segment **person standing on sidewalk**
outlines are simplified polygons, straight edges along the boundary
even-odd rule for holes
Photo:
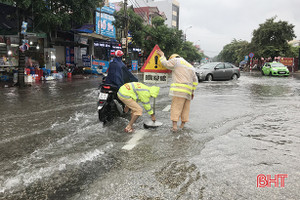
[[[177,123],[181,117],[181,123],[180,128],[184,127],[185,123],[189,121],[190,103],[194,96],[194,92],[198,83],[198,79],[196,75],[194,67],[184,59],[177,54],[171,55],[168,61],[161,50],[157,50],[157,53],[161,56],[160,61],[165,68],[172,70],[172,79],[173,83],[171,85],[169,95],[172,96],[171,113],[172,129],[173,131],[177,131],[178,127],[177,128]]]

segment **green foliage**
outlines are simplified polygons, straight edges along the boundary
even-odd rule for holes
[[[34,16],[33,17],[35,26],[35,30],[40,30],[45,32],[49,32],[54,29],[55,30],[60,29],[65,30],[69,30],[74,24],[79,25],[91,21],[95,7],[103,0],[54,0],[50,1],[34,0],[6,0],[6,1],[14,4],[24,12],[22,13],[30,17]]]
[[[143,25],[143,19],[138,15],[134,12],[132,8],[128,8],[129,23],[129,30],[132,34],[134,44],[144,49],[145,55],[149,55],[152,50],[157,43],[161,49],[162,49],[167,57],[174,53],[178,53],[179,54],[186,59],[190,61],[197,61],[201,60],[202,56],[199,52],[193,45],[191,42],[183,42],[183,31],[172,28],[167,27],[164,23],[164,19],[159,16],[152,18],[152,25]],[[124,9],[122,9],[114,14],[116,19],[114,23],[117,29],[124,29],[125,25]]]
[[[144,29],[143,20],[140,16],[135,13],[132,7],[130,7],[127,11],[129,19],[129,30],[132,35],[133,40],[133,44],[140,47],[143,46],[144,40],[144,34],[145,36]],[[120,11],[115,13],[115,19],[116,19],[114,23],[115,27],[120,30],[124,29],[125,25],[126,18],[124,16],[124,10],[123,7]],[[122,38],[118,38],[119,40]]]
[[[234,39],[231,43],[224,46],[218,57],[218,58],[220,61],[229,62],[234,64],[238,63],[245,58],[244,57],[244,56],[249,54],[250,48],[250,44],[246,41],[238,40]]]
[[[182,32],[183,31],[168,27],[164,24],[159,23],[161,22],[160,17],[155,17],[153,20],[155,24],[155,25],[151,26],[147,26],[145,29],[146,35],[145,45],[145,49],[147,53],[150,53],[153,48],[157,43],[159,46],[164,52],[166,56],[169,56],[174,53],[178,53],[182,47],[183,42],[181,38],[182,38]]]
[[[205,55],[200,54],[200,53],[197,49],[193,44],[192,42],[186,41],[183,44],[183,46],[180,52],[179,53],[180,55],[188,61],[193,62],[191,61],[196,61],[200,62],[202,58]]]
[[[276,17],[272,17],[274,18],[267,19],[265,23],[259,25],[259,28],[253,31],[253,37],[251,42],[254,48],[254,50],[255,54],[259,57],[267,57],[286,56],[288,53],[290,49],[288,42],[289,41],[296,37],[294,33],[294,25],[287,23],[289,22],[279,20],[278,22],[275,22]]]
[[[296,47],[290,46],[290,48],[287,52],[286,57],[298,57],[299,53],[300,46]]]
[[[293,48],[287,43],[295,37],[294,30],[294,25],[290,24],[285,21],[281,21],[275,22],[276,17],[272,17],[274,18],[267,19],[265,23],[259,25],[259,28],[253,31],[253,36],[250,44],[246,41],[237,41],[235,38],[231,43],[224,46],[223,49],[218,56],[218,60],[234,63],[239,63],[247,55],[251,52],[254,52],[255,57],[275,57],[279,56],[294,57],[295,55],[296,49]]]
[[[152,25],[156,27],[161,26],[165,25],[164,24],[164,20],[165,21],[162,17],[158,16],[156,18],[155,16],[152,20]]]

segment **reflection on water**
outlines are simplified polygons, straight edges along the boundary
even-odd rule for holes
[[[286,96],[290,96],[294,93],[292,93],[292,89],[290,87],[278,85],[262,85],[254,84],[250,87],[251,93],[254,96],[264,96],[275,97]]]
[[[123,145],[132,137],[122,131],[128,122],[128,118],[118,118],[109,127],[104,127],[99,124],[96,111],[97,90],[100,79],[91,79],[68,82],[50,82],[21,89],[15,88],[0,89],[0,129],[3,130],[0,135],[0,194],[6,199],[102,199],[102,194],[109,199],[152,199],[213,199],[221,196],[227,199],[245,199],[253,195],[258,200],[262,195],[251,187],[245,190],[245,181],[249,185],[257,173],[263,173],[274,168],[262,168],[275,166],[297,177],[296,171],[299,157],[298,153],[300,116],[299,111],[300,80],[296,77],[281,78],[273,77],[262,77],[256,74],[243,74],[238,81],[201,82],[197,88],[190,116],[191,120],[184,129],[176,133],[172,133],[169,112],[161,112],[171,102],[167,95],[169,86],[164,84],[156,106],[157,117],[164,125],[159,129],[151,130],[130,153],[121,150]],[[150,118],[145,113],[135,124],[136,128],[143,127],[143,121]],[[284,194],[296,193],[288,191]]]

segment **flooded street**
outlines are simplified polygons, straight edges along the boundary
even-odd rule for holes
[[[174,133],[170,131],[171,125],[170,114],[167,108],[171,102],[168,96],[169,84],[160,84],[161,91],[156,102],[156,119],[164,123],[160,129],[143,129],[143,121],[150,119],[145,112],[135,125],[135,133],[129,134],[122,131],[130,118],[120,118],[107,126],[100,125],[96,110],[98,93],[97,89],[101,79],[94,77],[69,81],[52,81],[22,89],[14,88],[0,88],[0,199],[11,200],[23,199],[116,200],[165,200],[182,199],[186,200],[211,199],[300,199],[300,173],[298,165],[300,158],[300,100],[300,73],[286,78],[274,77],[263,77],[257,73],[242,73],[239,81],[200,82],[191,105],[190,121],[184,129]],[[257,187],[257,178],[259,174],[271,175],[273,179],[278,174],[287,174],[284,187],[277,186],[261,188]],[[133,138],[137,138],[132,148],[127,148]]]

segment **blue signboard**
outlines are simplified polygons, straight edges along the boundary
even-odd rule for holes
[[[138,71],[138,60],[132,60],[132,70],[136,71],[137,69]]]
[[[101,11],[101,15],[100,17],[100,12],[96,12],[96,32],[97,34],[101,34],[108,37],[112,38],[116,38],[116,30],[113,24],[113,23],[115,20],[113,14],[115,10],[114,4],[110,4],[110,6],[108,7],[106,6],[102,7]],[[97,11],[100,11],[100,8],[97,8]]]
[[[101,74],[106,72],[108,68],[109,64],[109,61],[97,60],[92,60],[92,73],[95,74]]]

